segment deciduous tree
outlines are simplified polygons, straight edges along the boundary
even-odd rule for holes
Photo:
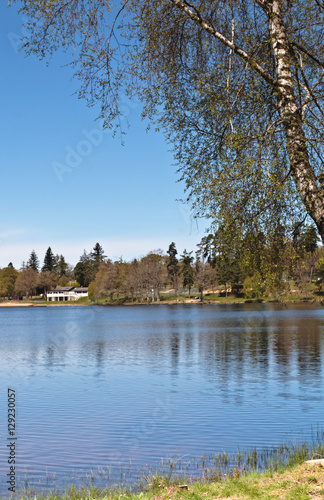
[[[18,271],[14,268],[12,264],[10,263],[7,267],[0,270],[0,292],[1,296],[11,298],[14,292],[15,282],[17,278],[18,274]]]
[[[156,295],[157,302],[160,302],[160,292],[161,286],[167,282],[167,274],[165,264],[165,259],[163,253],[161,249],[154,251],[150,252],[140,260],[139,267],[139,271],[142,276],[142,286],[145,290],[147,298],[147,303],[151,298],[153,303]]]
[[[57,275],[53,272],[49,271],[41,271],[43,272],[39,273],[37,283],[37,287],[41,289],[44,294],[45,294],[56,285],[58,279]]]
[[[19,273],[15,283],[15,291],[21,295],[25,295],[28,301],[29,296],[34,294],[35,292],[38,281],[38,271],[30,267],[26,268]]]
[[[118,276],[118,272],[117,268],[112,261],[108,259],[107,262],[104,262],[99,265],[99,270],[96,275],[95,279],[93,283],[92,293],[95,299],[106,296],[109,296],[111,301],[113,299],[113,295],[116,290],[116,283]]]
[[[80,0],[19,0],[22,4],[21,11],[28,17],[27,28],[30,34],[24,42],[27,53],[34,53],[42,58],[61,48],[67,50],[73,47],[73,63],[76,75],[81,81],[79,95],[93,104],[101,102],[100,116],[108,126],[123,113],[120,93],[132,97],[136,94],[144,101],[144,113],[165,130],[168,138],[174,145],[176,157],[194,207],[198,213],[210,216],[225,227],[231,226],[233,234],[256,223],[265,230],[276,218],[285,223],[305,212],[313,219],[323,240],[324,234],[323,102],[324,98],[324,6],[320,0],[247,0],[243,2],[228,0],[221,2],[205,0],[134,0],[89,2]]]

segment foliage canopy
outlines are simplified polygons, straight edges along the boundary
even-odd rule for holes
[[[276,224],[294,223],[307,215],[313,219],[322,238],[324,234],[323,110],[324,78],[324,4],[318,0],[194,0],[126,0],[113,2],[109,0],[21,0],[21,10],[29,19],[27,26],[30,34],[25,41],[26,50],[43,58],[51,55],[58,49],[73,50],[71,55],[76,77],[80,80],[79,96],[86,98],[90,105],[101,102],[100,118],[111,128],[114,119],[119,127],[123,111],[119,97],[123,92],[131,99],[138,95],[145,105],[143,113],[163,128],[174,147],[175,156],[190,199],[197,213],[211,217],[219,226],[250,230],[256,226],[265,229]]]

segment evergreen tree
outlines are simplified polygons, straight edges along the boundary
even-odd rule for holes
[[[225,293],[227,297],[228,290],[227,285],[235,281],[233,274],[233,263],[227,255],[226,254],[224,255],[219,255],[216,259],[216,274],[218,282],[225,287]]]
[[[208,262],[212,251],[213,238],[213,234],[212,236],[211,234],[206,237],[202,238],[199,244],[197,244],[198,249],[196,252],[196,258],[200,260],[204,263],[206,258],[208,258]]]
[[[241,264],[240,247],[237,240],[228,238],[228,234],[220,227],[214,234],[202,239],[201,243],[198,245],[199,251],[196,253],[203,257],[207,257],[209,263],[216,272],[216,277],[219,284],[224,285],[226,294],[227,296],[227,286],[228,284],[232,285],[241,281]],[[253,247],[250,254],[253,255]]]
[[[169,257],[168,261],[167,266],[168,275],[170,279],[176,295],[178,300],[179,293],[178,286],[178,279],[180,270],[179,267],[179,262],[176,256],[178,252],[177,253],[176,247],[174,242],[172,242],[169,246],[167,253]]]
[[[64,256],[61,254],[59,257],[57,268],[57,273],[60,278],[64,276],[66,276],[66,272],[68,267],[68,265],[65,260]]]
[[[318,233],[315,227],[313,226],[305,226],[302,231],[301,235],[301,239],[300,243],[303,248],[306,252],[310,252],[313,253],[316,249],[318,245]]]
[[[52,271],[56,274],[58,275],[58,269],[59,257],[60,259],[59,254],[57,254],[53,256]]]
[[[95,275],[98,271],[100,263],[104,261],[105,257],[103,247],[98,243],[97,242],[93,248],[93,250],[90,255],[94,265],[94,269]]]
[[[29,258],[29,259],[27,263],[27,267],[34,270],[38,272],[39,268],[39,260],[35,251],[33,249],[32,251]]]
[[[59,278],[66,275],[66,272],[68,268],[68,264],[67,264],[63,255],[56,254],[53,259],[53,264],[52,271],[56,273]]]
[[[51,249],[51,247],[49,247],[46,252],[44,259],[43,268],[42,266],[42,271],[52,271],[54,266],[54,255]]]
[[[79,282],[81,286],[89,286],[90,282],[94,280],[95,276],[94,268],[92,259],[91,254],[88,254],[85,249],[79,261],[76,265],[74,269],[74,278]]]
[[[192,266],[194,258],[191,254],[192,254],[192,251],[188,253],[185,248],[183,255],[181,255],[182,269],[183,283],[183,287],[188,288],[189,294],[189,299],[190,297],[190,291],[194,283],[194,270]]]

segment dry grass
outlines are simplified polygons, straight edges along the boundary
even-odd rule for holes
[[[172,485],[164,483],[152,485],[146,490],[139,493],[132,493],[119,490],[109,490],[100,494],[95,489],[87,490],[81,490],[72,489],[64,495],[54,494],[47,496],[32,496],[33,500],[48,498],[55,500],[183,500],[248,500],[252,499],[267,500],[317,500],[324,499],[324,460],[309,463],[305,462],[301,465],[272,474],[268,472],[262,474],[254,472],[246,475],[241,475],[241,470],[235,469],[231,477],[221,481],[211,482],[198,482],[191,484]],[[19,497],[22,499],[27,497]]]
[[[163,489],[160,493],[151,497],[151,500],[209,500],[214,499],[225,500],[251,499],[270,500],[274,499],[285,500],[303,500],[310,499],[317,500],[324,499],[324,461],[321,462],[305,463],[293,469],[271,475],[261,475],[254,473],[244,476],[240,476],[238,470],[235,478],[230,478],[223,482],[207,483],[196,483],[193,485],[189,485],[187,490],[177,486],[168,487]]]

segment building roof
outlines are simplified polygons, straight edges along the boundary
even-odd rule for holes
[[[88,287],[68,287],[56,286],[56,288],[52,290],[50,290],[46,293],[63,292],[88,292]]]
[[[56,286],[56,288],[52,291],[70,291],[74,289],[73,285],[72,287],[68,287]]]

